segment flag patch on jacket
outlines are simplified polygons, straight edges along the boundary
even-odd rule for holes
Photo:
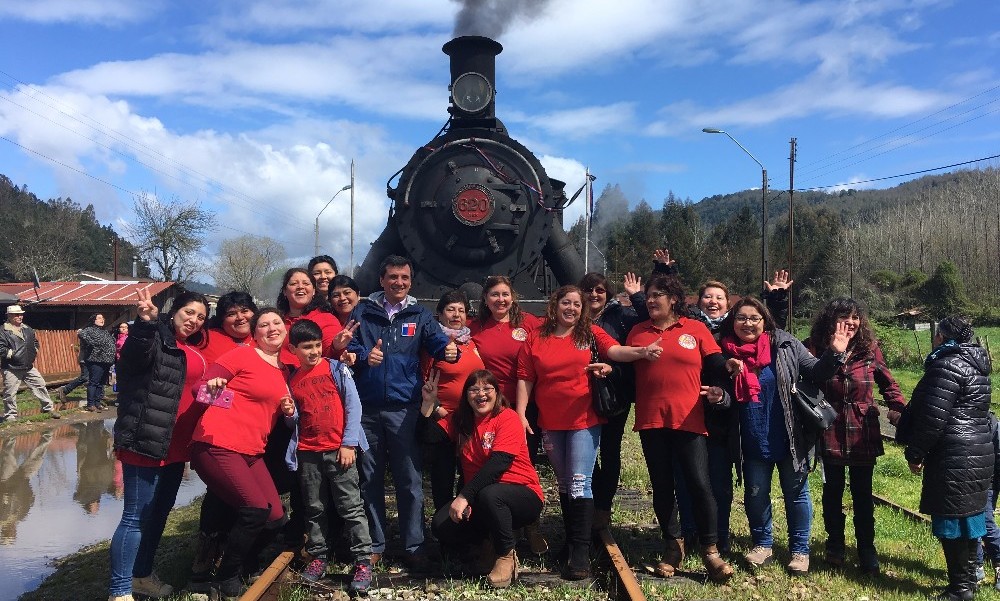
[[[415,336],[416,332],[416,322],[410,322],[402,324],[401,332],[403,337],[411,337]]]

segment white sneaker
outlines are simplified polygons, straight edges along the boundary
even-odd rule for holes
[[[108,601],[134,601],[133,597],[130,593],[125,595],[117,596],[109,596]]]
[[[133,593],[138,593],[153,598],[159,598],[169,596],[173,591],[173,587],[162,582],[154,572],[147,577],[139,578],[133,577],[132,582],[132,587]]]

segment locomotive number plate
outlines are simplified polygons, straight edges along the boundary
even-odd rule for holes
[[[486,187],[476,184],[469,184],[460,189],[453,200],[453,212],[456,218],[464,224],[471,226],[481,225],[488,221],[493,214],[494,202],[490,193]]]

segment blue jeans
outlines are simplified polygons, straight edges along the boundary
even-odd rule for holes
[[[104,383],[108,375],[111,365],[106,363],[85,362],[88,372],[87,395],[87,406],[96,406],[101,403],[104,397]]]
[[[122,518],[113,536],[111,544],[111,575],[110,596],[121,596],[131,593],[132,577],[148,577],[153,572],[153,560],[169,514],[174,504],[184,471],[184,463],[180,462],[161,467],[139,467],[123,462],[124,502]]]
[[[721,550],[729,550],[730,520],[733,498],[733,462],[725,445],[709,441],[707,445],[708,453],[708,473],[712,492],[717,505],[717,535],[718,545]],[[674,462],[674,482],[679,515],[682,531],[685,537],[698,535],[698,531],[695,519],[693,501],[684,478],[681,465],[676,456]]]
[[[783,494],[787,518],[789,547],[791,553],[808,554],[812,516],[812,503],[810,497],[807,471],[798,472],[794,470],[790,454],[777,463],[767,460],[744,458],[745,507],[753,545],[771,548],[773,544],[773,528],[772,507],[770,494],[773,469],[777,467],[781,489]]]
[[[419,551],[424,539],[423,528],[423,497],[421,467],[421,448],[416,437],[416,426],[419,415],[419,403],[393,403],[373,406],[363,406],[362,426],[369,443],[369,451],[360,454],[360,482],[365,509],[368,517],[372,553],[383,553],[386,545],[387,520],[385,498],[385,472],[388,462],[396,492],[401,541],[406,552],[413,553]]]
[[[543,446],[557,478],[559,494],[568,494],[571,499],[593,498],[592,481],[594,468],[600,443],[601,426],[597,425],[587,429],[577,430],[552,430],[543,432]]]

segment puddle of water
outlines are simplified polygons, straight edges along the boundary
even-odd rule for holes
[[[114,420],[97,420],[0,439],[0,565],[4,574],[0,581],[0,599],[15,599],[24,592],[35,589],[54,570],[50,560],[70,554],[87,545],[111,538],[120,519],[123,505],[121,467],[112,452],[112,429]],[[177,506],[185,505],[204,492],[205,486],[190,468],[186,472],[177,497]]]

